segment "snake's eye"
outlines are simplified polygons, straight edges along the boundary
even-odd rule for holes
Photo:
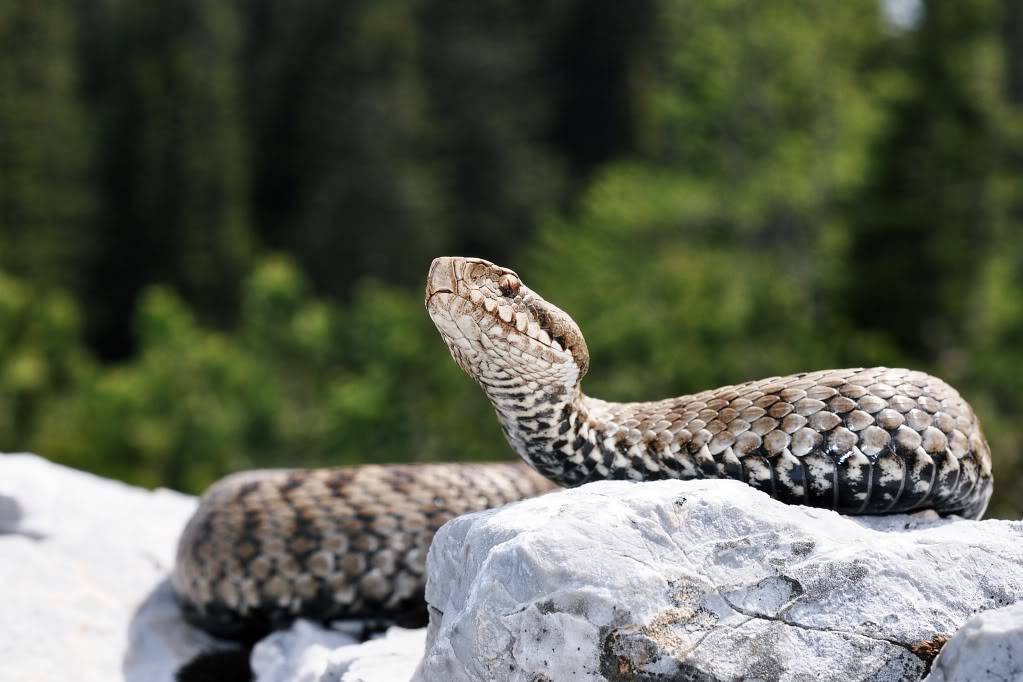
[[[503,274],[498,283],[502,295],[506,297],[513,297],[518,293],[520,286],[520,282],[514,275],[508,274]]]

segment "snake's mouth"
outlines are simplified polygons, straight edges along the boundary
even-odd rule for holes
[[[510,334],[521,334],[556,352],[565,352],[567,348],[564,337],[559,337],[556,331],[548,324],[542,324],[548,320],[546,315],[536,314],[541,312],[529,301],[522,301],[518,306],[511,303],[502,303],[492,298],[484,297],[476,302],[473,295],[474,291],[468,296],[470,304],[481,310]],[[525,308],[517,311],[516,307]]]

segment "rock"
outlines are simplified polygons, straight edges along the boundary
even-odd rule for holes
[[[351,661],[338,682],[400,682],[411,679],[422,658],[426,639],[427,628],[409,629],[391,627],[383,638],[370,641],[353,648],[348,654]],[[320,682],[330,682],[335,678],[323,677]]]
[[[396,627],[390,628],[382,637],[360,644],[349,634],[327,629],[305,621],[299,621],[288,630],[272,634],[257,644],[251,658],[252,668],[259,682],[390,682],[410,679],[422,655],[425,639],[426,628],[410,630]]]
[[[261,680],[373,682],[410,679],[426,647],[419,680],[519,679],[541,680],[656,679],[656,674],[685,679],[919,679],[943,638],[954,634],[934,663],[931,681],[1019,679],[1023,604],[992,611],[1023,600],[1023,522],[942,520],[932,514],[854,519],[819,510],[786,506],[730,480],[644,483],[599,483],[455,520],[442,529],[430,554],[428,598],[434,610],[429,631],[391,628],[383,638],[355,644],[366,623],[350,623],[345,633],[302,622],[257,644],[249,661]],[[3,679],[170,681],[181,666],[201,653],[233,648],[183,623],[167,579],[180,531],[195,507],[195,498],[164,490],[147,491],[59,466],[32,455],[0,455],[0,660]]]
[[[1023,602],[1012,606],[984,612],[968,620],[946,644],[935,661],[930,675],[926,678],[928,682],[1004,682],[1014,680],[1023,680]]]
[[[253,649],[250,661],[253,672],[261,682],[285,682],[291,680],[298,682],[309,682],[318,679],[328,668],[331,651],[358,643],[357,638],[351,634],[324,628],[308,621],[299,620],[286,630],[273,633],[257,643]]]
[[[4,679],[102,681],[116,680],[171,680],[177,667],[202,650],[225,646],[182,623],[166,578],[174,558],[177,536],[195,507],[195,498],[165,490],[147,491],[56,465],[34,455],[0,455],[0,636],[0,657]]]
[[[932,513],[874,518],[843,517],[830,511],[784,505],[736,481],[699,480],[644,483],[602,482],[455,519],[440,530],[429,553],[427,599],[432,609],[424,659],[416,674],[419,680],[738,680],[917,680],[925,675],[936,637],[953,635],[973,614],[1023,601],[1023,522],[943,520]]]

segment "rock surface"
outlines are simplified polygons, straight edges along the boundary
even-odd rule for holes
[[[664,481],[655,483],[603,482],[456,519],[442,528],[429,552],[427,598],[432,610],[425,657],[416,675],[420,680],[738,680],[916,680],[924,677],[941,636],[950,636],[975,613],[1023,601],[1023,522],[942,520],[933,514],[852,519],[828,511],[783,505],[736,481]]]
[[[415,629],[391,628],[382,636],[357,645],[354,636],[333,630],[328,630],[301,620],[288,630],[272,634],[257,644],[251,658],[252,668],[260,682],[390,682],[410,679],[421,657],[425,641],[425,628]]]
[[[147,491],[53,464],[34,455],[0,455],[0,680],[103,682],[122,679],[131,682],[172,682],[178,669],[200,653],[233,648],[234,644],[216,640],[184,623],[167,580],[179,534],[197,504],[195,498],[165,490]],[[301,662],[312,680],[383,682],[408,679],[422,654],[425,632],[395,631],[386,638],[354,646],[355,638],[301,623],[287,633],[277,633],[258,645],[251,662],[256,670],[275,661],[255,654],[271,651],[285,662]],[[263,679],[283,679],[267,669]],[[318,655],[323,670],[314,669]],[[322,649],[325,642],[339,650]]]
[[[927,682],[950,682],[968,679],[972,682],[1002,682],[1023,680],[1023,602],[1012,606],[985,612],[973,617],[947,642],[935,662]]]
[[[32,455],[0,455],[0,636],[0,656],[4,674],[13,680],[67,680],[88,681],[172,679],[177,665],[216,642],[181,623],[168,586],[162,583],[172,564],[177,536],[196,504],[194,498],[165,490],[146,491],[49,463]]]
[[[936,635],[954,635],[934,663],[930,681],[1023,679],[1023,521],[946,521],[927,514],[854,520],[826,512],[782,505],[740,484],[724,481],[601,483],[457,520],[443,529],[431,553],[428,597],[434,609],[430,631],[392,628],[384,637],[356,645],[362,623],[350,623],[351,633],[300,623],[259,643],[252,653],[251,665],[262,681],[368,682],[410,679],[429,639],[419,679],[652,680],[659,674],[682,679],[920,679]],[[231,647],[183,623],[167,580],[179,532],[196,505],[194,498],[164,490],[150,492],[62,467],[31,455],[0,455],[0,675],[3,679],[171,681],[179,667],[200,653]]]

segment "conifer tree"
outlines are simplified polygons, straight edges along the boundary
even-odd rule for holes
[[[921,25],[916,30],[907,67],[909,90],[895,105],[892,126],[876,148],[870,183],[856,201],[844,298],[854,325],[886,332],[910,356],[933,361],[966,338],[974,285],[990,250],[1001,199],[996,189],[1003,135],[999,111],[1004,97],[997,3],[990,0],[968,0],[952,3],[937,1],[925,2]]]
[[[124,332],[141,288],[154,282],[174,285],[208,317],[218,321],[229,319],[236,307],[238,280],[247,266],[252,245],[248,225],[248,184],[237,78],[241,38],[238,18],[234,4],[177,0],[157,3],[126,3],[117,7],[109,101],[104,112],[103,151],[105,166],[104,204],[96,235],[101,253],[91,279],[91,300],[98,315],[91,320],[94,339],[107,356],[126,352]]]
[[[77,97],[77,71],[74,26],[67,2],[63,0],[42,0],[38,2],[19,1],[0,3],[0,268],[32,278],[47,287],[78,286],[90,244],[79,239],[79,232],[86,227],[91,208],[88,183],[90,157],[89,126]]]

